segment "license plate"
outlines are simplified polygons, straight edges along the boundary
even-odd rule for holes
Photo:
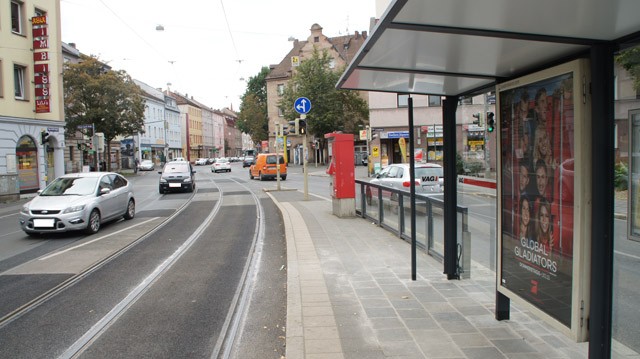
[[[181,186],[181,184],[179,183],[169,183],[169,187],[173,188],[177,188],[175,187],[180,188]]]
[[[34,227],[41,228],[53,228],[55,223],[54,219],[35,219],[33,221],[34,223]]]

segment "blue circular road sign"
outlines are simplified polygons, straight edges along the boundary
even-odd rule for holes
[[[296,99],[294,103],[294,110],[300,114],[306,114],[310,111],[311,107],[311,102],[308,98],[304,97],[300,97]]]

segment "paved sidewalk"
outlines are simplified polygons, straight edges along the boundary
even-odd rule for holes
[[[410,245],[389,232],[361,218],[339,218],[333,215],[331,202],[312,196],[306,202],[299,191],[272,191],[268,194],[276,201],[283,215],[287,239],[288,263],[287,358],[483,358],[587,358],[588,343],[575,343],[534,316],[512,304],[511,320],[499,322],[494,319],[495,276],[493,272],[474,265],[472,280],[448,281],[442,273],[442,264],[422,252],[418,253],[418,280],[410,281]]]

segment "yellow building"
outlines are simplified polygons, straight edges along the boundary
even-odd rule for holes
[[[61,43],[60,16],[59,0],[33,0],[15,1],[3,2],[3,8],[0,14],[0,200],[18,199],[21,193],[36,192],[56,177],[64,174],[64,118]]]

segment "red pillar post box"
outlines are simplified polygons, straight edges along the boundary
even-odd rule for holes
[[[324,136],[328,141],[328,146],[330,159],[330,163],[327,172],[331,177],[331,191],[333,207],[333,214],[339,217],[344,217],[355,216],[355,176],[354,153],[354,137],[352,134],[330,133]]]

